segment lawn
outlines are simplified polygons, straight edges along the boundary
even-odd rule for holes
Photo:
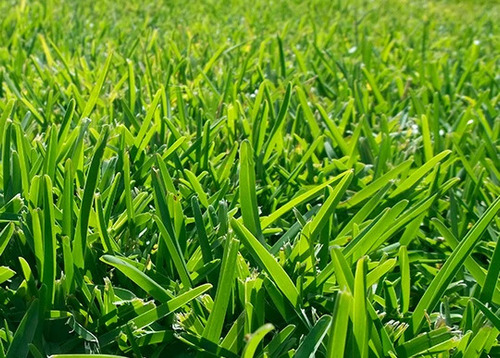
[[[341,358],[403,357],[470,358],[500,357],[500,155],[500,3],[495,1],[439,0],[180,1],[176,0],[2,0],[0,12],[0,358],[83,357],[318,357]]]

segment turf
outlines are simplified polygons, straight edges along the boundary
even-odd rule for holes
[[[0,9],[0,358],[49,357],[238,357],[500,357],[500,250],[498,244],[500,225],[499,87],[500,5],[494,1],[344,1],[248,1],[3,0]]]

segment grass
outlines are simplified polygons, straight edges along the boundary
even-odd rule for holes
[[[499,5],[493,1],[261,1],[119,1],[8,0],[0,2],[0,357],[199,357],[203,356],[246,357],[500,357],[500,256],[499,55]]]

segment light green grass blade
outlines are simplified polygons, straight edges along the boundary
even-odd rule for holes
[[[194,173],[186,169],[185,171],[184,171],[193,189],[197,195],[199,199],[201,204],[206,208],[210,205],[207,194],[206,194],[201,185],[198,179]]]
[[[406,342],[400,346],[396,348],[397,353],[399,357],[413,357],[425,353],[435,346],[451,339],[452,339],[453,335],[446,326],[442,328],[423,334]]]
[[[374,269],[367,273],[366,279],[366,283],[367,287],[369,287],[379,282],[380,279],[390,271],[392,270],[392,269],[396,264],[397,260],[395,259],[388,259],[388,260],[377,266]]]
[[[0,284],[4,282],[9,279],[15,275],[15,271],[14,271],[8,267],[4,266],[0,266]]]
[[[85,107],[82,112],[80,118],[82,119],[89,116],[93,110],[97,102],[100,93],[104,84],[105,79],[109,70],[113,57],[113,53],[110,53],[107,58],[104,65],[101,70],[98,78],[96,83],[93,88],[89,98],[86,103]]]
[[[14,223],[10,223],[4,227],[0,233],[0,256],[1,256],[9,242],[14,232]]]
[[[293,325],[289,325],[284,328],[277,334],[273,338],[269,344],[264,348],[264,352],[270,356],[277,356],[284,351],[286,347],[290,342],[289,338],[292,335],[296,328],[297,327]]]
[[[55,293],[56,265],[57,267],[56,254],[57,247],[55,233],[55,222],[53,198],[52,182],[49,176],[45,175],[43,182],[43,201],[44,205],[43,212],[43,216],[44,220],[43,225],[43,249],[44,251],[42,283],[47,287],[47,302],[42,302],[44,310],[48,310],[54,298]]]
[[[329,335],[329,339],[327,352],[327,356],[330,358],[338,357],[340,358],[344,357],[345,348],[348,331],[349,317],[351,313],[352,302],[353,300],[351,294],[347,291],[340,291],[338,294],[335,305],[332,322]]]
[[[263,338],[270,332],[275,329],[272,324],[266,324],[254,332],[250,337],[243,351],[242,356],[244,358],[253,358],[258,347]]]
[[[264,145],[264,151],[263,162],[267,162],[269,159],[281,133],[281,132],[288,109],[290,102],[291,97],[292,85],[288,84],[285,95],[278,114],[267,140]]]
[[[426,161],[430,161],[433,156],[433,150],[432,137],[431,139],[429,120],[427,116],[422,114],[421,119],[422,137]]]
[[[476,335],[471,341],[466,350],[463,356],[465,358],[479,358],[489,337],[492,327],[482,327]]]
[[[480,296],[480,300],[484,303],[488,303],[492,300],[494,296],[498,297],[498,293],[500,285],[498,281],[499,276],[500,272],[500,246],[497,240],[493,254],[491,258],[488,271],[481,292]]]
[[[306,96],[305,92],[303,91],[301,87],[297,86],[295,89],[301,105],[301,108],[304,114],[305,119],[306,119],[311,131],[312,137],[315,138],[319,137],[321,133],[320,129],[309,106]]]
[[[156,111],[162,94],[162,90],[160,88],[156,93],[148,109],[145,117],[142,123],[139,131],[134,140],[134,146],[138,148],[141,144],[149,128],[151,122]],[[137,155],[136,157],[135,159],[137,159]]]
[[[500,319],[498,315],[498,310],[496,314],[493,312],[480,301],[473,297],[471,299],[473,303],[477,306],[486,317],[493,325],[497,330],[500,330]]]
[[[129,323],[130,324],[137,329],[141,329],[166,316],[182,307],[186,305],[191,301],[195,299],[209,290],[213,286],[210,284],[204,284],[192,289],[173,298],[164,303],[159,306],[136,317],[132,319]]]

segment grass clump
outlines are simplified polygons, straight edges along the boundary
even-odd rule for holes
[[[0,295],[0,357],[151,357],[174,356],[274,357],[499,357],[500,251],[498,244],[500,199],[498,47],[499,4],[486,1],[310,1],[152,2],[127,1],[1,1],[0,6]]]

